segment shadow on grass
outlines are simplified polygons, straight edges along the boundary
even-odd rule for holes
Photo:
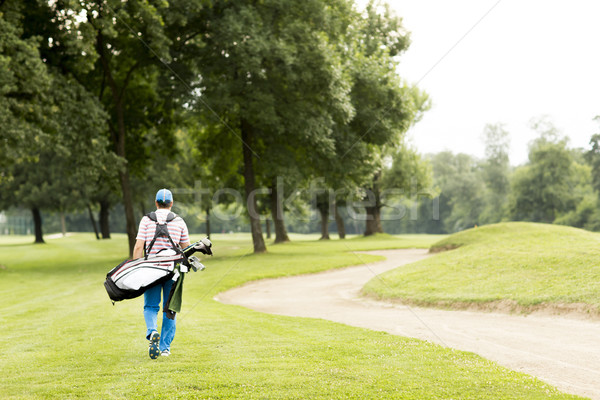
[[[19,241],[4,243],[0,242],[0,248],[23,247],[30,247],[36,245],[42,245],[47,244],[46,242],[42,243],[37,243],[32,239],[33,240],[23,241]]]

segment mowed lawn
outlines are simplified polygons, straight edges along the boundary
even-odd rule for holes
[[[448,305],[454,307],[478,305],[506,300],[510,301],[521,310],[535,309],[544,306],[569,309],[569,305],[589,313],[600,314],[600,234],[565,226],[516,222],[511,222],[475,228],[452,235],[432,245],[432,250],[455,249],[441,252],[427,259],[389,272],[376,279],[372,279],[364,288],[364,292],[377,297],[399,299],[422,305]]]
[[[148,359],[141,298],[111,305],[102,285],[106,272],[122,260],[126,250],[124,237],[116,234],[112,240],[96,241],[92,235],[80,234],[38,245],[13,240],[0,246],[0,399],[335,399],[342,398],[365,399],[563,399],[576,397],[565,395],[529,376],[508,370],[473,354],[453,350],[421,341],[319,320],[266,315],[239,307],[223,305],[211,299],[218,292],[254,279],[324,270],[379,259],[362,253],[358,258],[351,251],[403,247],[428,247],[440,238],[423,236],[360,238],[322,242],[294,237],[294,243],[270,246],[268,255],[252,255],[249,235],[217,235],[213,238],[215,257],[205,257],[206,271],[188,275],[186,279],[182,312],[178,317],[178,330],[170,358]]]

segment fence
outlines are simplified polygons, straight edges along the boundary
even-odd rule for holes
[[[31,216],[17,215],[7,215],[4,213],[0,212],[0,235],[28,235],[32,234],[34,230],[33,223]]]

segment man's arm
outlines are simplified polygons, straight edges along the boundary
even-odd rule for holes
[[[144,250],[145,244],[145,240],[139,238],[146,238],[146,221],[149,221],[149,217],[145,216],[140,220],[138,231],[134,248],[133,253],[133,259],[135,259],[143,257]]]
[[[143,257],[143,252],[145,244],[145,241],[138,239],[137,238],[134,248],[133,255],[133,259],[135,259]]]
[[[186,241],[180,241],[179,246],[180,244],[181,249],[185,249],[186,247],[190,246],[189,232],[186,223],[185,223],[182,218],[182,226],[181,239],[183,239]]]

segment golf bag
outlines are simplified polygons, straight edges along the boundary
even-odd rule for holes
[[[185,261],[183,253],[179,253],[170,249],[166,249],[153,256],[146,257],[133,260],[126,260],[113,269],[107,274],[104,285],[109,296],[112,301],[118,301],[135,298],[141,295],[148,289],[156,285],[161,284],[175,277],[177,264]]]
[[[175,218],[176,214],[170,213],[165,223],[160,225],[157,221],[155,212],[146,215],[156,223],[155,235],[148,248],[144,248],[144,257],[133,260],[125,260],[107,273],[104,285],[110,299],[114,302],[138,297],[150,288],[169,280],[177,281],[182,273],[188,272],[190,268],[194,270],[203,270],[204,266],[192,254],[197,251],[207,254],[212,255],[210,240],[204,239],[191,245],[183,250],[174,244],[168,232],[167,224]],[[156,240],[160,236],[167,237],[172,245],[172,249],[162,249],[154,255],[149,254]]]

